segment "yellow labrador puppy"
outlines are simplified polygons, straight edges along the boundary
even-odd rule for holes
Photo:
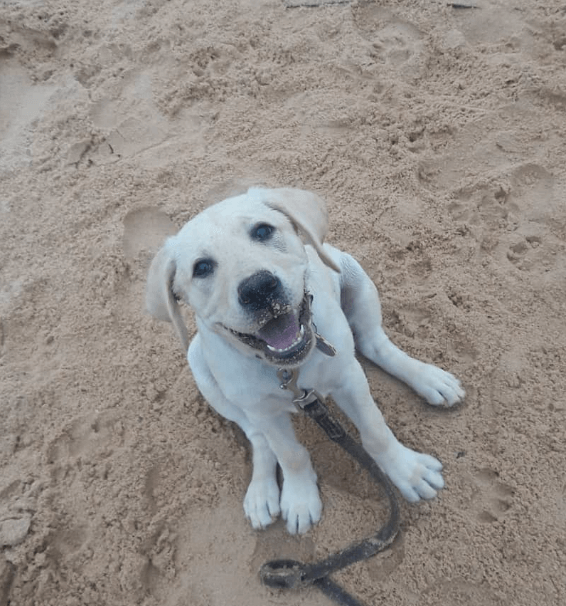
[[[316,195],[302,190],[252,188],[246,193],[213,205],[187,223],[175,236],[168,239],[150,266],[146,295],[148,311],[158,319],[173,322],[200,391],[216,411],[242,428],[253,447],[253,475],[243,503],[245,512],[254,528],[264,528],[282,514],[290,533],[303,533],[320,520],[322,508],[316,476],[306,449],[296,440],[289,414],[295,411],[290,391],[282,391],[276,371],[282,368],[299,368],[299,387],[314,388],[325,397],[330,395],[358,427],[364,447],[409,502],[433,498],[443,486],[442,465],[436,458],[408,449],[396,439],[373,400],[363,371],[355,356],[355,348],[386,371],[405,382],[432,405],[453,405],[466,395],[455,377],[439,368],[411,358],[391,343],[382,329],[382,318],[377,289],[354,258],[323,242],[328,224],[325,203]],[[181,299],[194,310],[198,332],[190,343],[178,304]],[[277,463],[281,467],[283,479],[281,491],[276,476]],[[337,350],[331,357],[324,339]]]

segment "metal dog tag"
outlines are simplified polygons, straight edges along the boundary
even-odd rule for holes
[[[327,341],[323,337],[317,333],[315,333],[316,341],[316,345],[317,349],[327,356],[332,357],[336,355],[336,349]]]

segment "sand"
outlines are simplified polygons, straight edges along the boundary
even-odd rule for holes
[[[314,456],[324,503],[323,522],[303,538],[288,537],[281,522],[262,532],[252,530],[243,516],[242,501],[250,472],[249,450],[240,432],[209,409],[197,390],[171,327],[144,314],[143,291],[148,262],[162,240],[204,207],[252,184],[301,186],[325,196],[331,213],[330,242],[356,255],[381,290],[386,331],[408,353],[448,369],[462,379],[468,393],[465,405],[451,413],[430,409],[405,387],[364,361],[373,393],[393,430],[408,446],[437,455],[445,465],[446,488],[435,502],[402,507],[402,535],[389,551],[336,577],[368,606],[559,605],[566,603],[566,330],[566,11],[563,0],[474,0],[475,9],[454,8],[443,0],[364,1],[290,9],[280,0],[103,0],[4,0],[0,8],[0,606],[138,605],[142,606],[323,605],[329,601],[314,589],[286,594],[261,587],[256,571],[266,558],[283,555],[311,561],[371,533],[383,520],[383,500],[362,474],[305,419],[296,418],[297,432]]]

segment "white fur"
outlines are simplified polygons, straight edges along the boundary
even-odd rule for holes
[[[456,377],[434,366],[415,360],[394,346],[381,328],[382,318],[377,289],[354,258],[323,242],[328,225],[324,203],[312,193],[289,189],[270,190],[254,188],[244,194],[214,205],[188,222],[178,234],[168,240],[150,268],[147,292],[148,309],[158,318],[173,322],[185,350],[189,342],[176,301],[181,298],[194,309],[198,332],[188,347],[187,358],[200,391],[217,412],[242,427],[253,448],[253,475],[243,503],[245,512],[254,528],[264,528],[282,514],[290,533],[303,533],[321,518],[322,507],[316,477],[307,450],[296,440],[289,414],[294,411],[291,392],[281,390],[276,366],[238,339],[227,329],[253,334],[261,325],[238,303],[238,285],[257,271],[268,271],[279,278],[293,307],[299,307],[305,289],[313,295],[312,318],[318,332],[337,349],[333,358],[314,348],[300,365],[299,385],[331,397],[358,427],[364,447],[410,503],[434,497],[444,484],[441,463],[434,457],[408,449],[396,439],[373,400],[364,373],[355,356],[355,348],[386,371],[405,382],[432,405],[454,405],[465,396]],[[261,244],[249,237],[251,227],[261,221],[276,227],[276,239]],[[212,277],[196,278],[191,274],[196,260],[211,257],[216,263]],[[283,479],[281,491],[276,478],[277,463],[281,467]]]

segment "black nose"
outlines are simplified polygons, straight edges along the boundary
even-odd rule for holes
[[[238,287],[238,300],[243,307],[252,311],[257,311],[271,307],[274,301],[278,299],[282,293],[282,286],[280,280],[269,271],[262,270],[243,280]]]

